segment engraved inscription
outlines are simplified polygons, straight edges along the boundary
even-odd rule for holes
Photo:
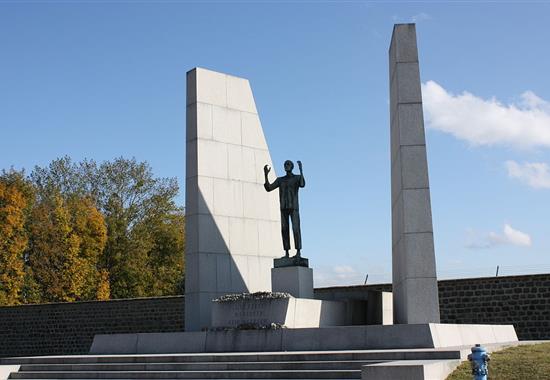
[[[265,302],[262,306],[259,302],[249,301],[247,302],[237,302],[231,305],[231,319],[229,319],[228,324],[231,326],[237,326],[243,324],[252,324],[265,325],[269,323],[266,313],[266,307]]]
[[[252,300],[217,303],[213,308],[218,311],[214,320],[214,325],[222,327],[238,327],[242,325],[247,325],[268,326],[274,323],[281,324],[285,323],[288,300],[284,299],[280,300]]]

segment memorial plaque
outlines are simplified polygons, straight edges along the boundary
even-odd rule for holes
[[[349,324],[346,312],[346,306],[345,302],[318,300],[289,297],[287,298],[241,299],[221,301],[213,301],[212,308],[212,326],[216,328],[271,328],[273,324],[290,328],[299,328],[329,326],[340,326]]]
[[[242,300],[222,302],[216,302],[213,306],[213,318],[212,322],[214,327],[231,327],[248,326],[265,327],[269,326],[273,323],[281,325],[285,324],[287,316],[287,311],[289,307],[289,298],[282,298],[278,299],[252,300]]]

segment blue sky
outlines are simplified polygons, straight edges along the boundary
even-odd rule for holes
[[[198,66],[249,78],[274,163],[281,163],[286,159],[303,160],[307,186],[300,195],[304,253],[314,267],[316,285],[363,283],[368,272],[369,283],[387,281],[391,278],[391,231],[387,52],[394,22],[416,22],[422,78],[437,266],[440,278],[493,275],[498,264],[503,274],[550,272],[550,51],[547,47],[550,34],[550,2],[497,3],[493,2],[304,2],[76,1],[0,1],[0,168],[31,168],[67,154],[75,160],[89,158],[101,161],[120,156],[148,160],[157,176],[177,177],[182,191],[178,200],[183,206],[185,167],[185,72]]]

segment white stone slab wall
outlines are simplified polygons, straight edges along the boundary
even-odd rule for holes
[[[229,293],[271,291],[270,269],[273,265],[273,258],[281,256],[280,229],[280,215],[277,192],[267,193],[263,187],[264,180],[263,165],[272,163],[250,86],[248,80],[196,67],[187,73],[186,196],[186,301],[185,324],[187,331],[195,331],[210,325],[211,299]],[[270,172],[270,181],[275,180],[275,169]]]
[[[390,72],[391,168],[392,236],[392,274],[394,313],[394,323],[401,324],[440,322],[430,195],[420,80],[415,24],[397,24],[394,28],[389,52]]]

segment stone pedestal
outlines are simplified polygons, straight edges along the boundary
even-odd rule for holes
[[[290,257],[284,256],[284,257],[273,259],[274,267],[275,268],[287,267],[298,266],[305,267],[309,267],[308,260],[307,258],[294,256]]]
[[[285,267],[272,268],[271,270],[272,292],[285,292],[290,294],[296,298],[306,298],[313,299],[313,273],[311,268],[300,266],[291,266]]]

